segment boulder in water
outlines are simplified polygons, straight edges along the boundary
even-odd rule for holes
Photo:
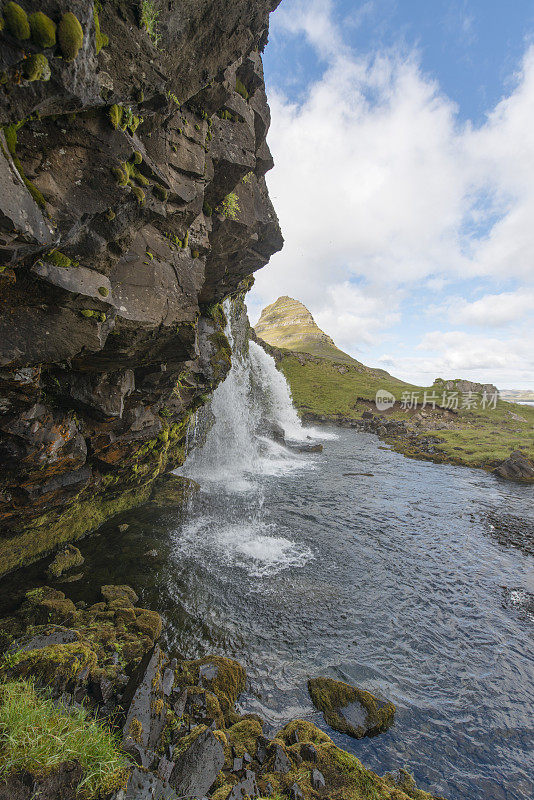
[[[387,730],[394,722],[395,707],[393,703],[380,700],[367,691],[353,687],[346,683],[328,678],[316,678],[308,680],[308,690],[313,703],[323,713],[325,721],[334,729],[356,738],[376,735]]]
[[[78,548],[72,545],[68,545],[55,555],[55,557],[47,569],[48,575],[55,578],[58,578],[65,572],[84,563],[84,558]]]

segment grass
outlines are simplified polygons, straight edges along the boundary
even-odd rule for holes
[[[23,681],[0,684],[0,781],[13,772],[26,770],[35,775],[44,776],[52,772],[64,762],[77,761],[81,765],[84,775],[78,789],[78,796],[87,800],[110,793],[124,785],[127,778],[129,763],[125,755],[119,751],[117,735],[107,726],[92,719],[84,709],[56,704],[30,682]]]
[[[403,392],[419,391],[421,399],[426,388],[404,383],[385,372],[360,365],[341,364],[333,359],[301,359],[289,351],[279,364],[290,386],[294,401],[300,413],[325,416],[333,420],[337,418],[360,419],[363,411],[370,410],[378,414],[374,402],[376,392],[381,389],[391,392],[399,401]],[[460,409],[454,417],[454,429],[444,430],[427,425],[421,436],[435,436],[442,441],[435,446],[439,454],[453,462],[473,466],[490,467],[508,457],[512,451],[520,449],[534,460],[534,408],[499,400],[496,408]],[[387,417],[404,421],[414,414],[396,407]],[[402,442],[392,440],[393,445],[402,452],[408,451]],[[418,455],[416,450],[407,454]],[[521,418],[515,420],[512,413]]]
[[[239,212],[241,211],[236,193],[232,192],[225,197],[217,207],[217,211],[223,215],[226,219],[236,220]]]
[[[155,47],[158,48],[161,38],[159,31],[158,23],[160,12],[156,7],[154,0],[141,0],[140,5],[140,26],[145,29],[149,36]]]

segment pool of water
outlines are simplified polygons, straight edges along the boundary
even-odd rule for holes
[[[114,520],[80,545],[86,560],[83,579],[60,586],[73,599],[96,600],[98,584],[127,582],[138,590],[143,603],[160,611],[167,621],[166,646],[187,657],[216,652],[237,658],[248,668],[249,687],[241,708],[262,713],[274,730],[295,716],[311,720],[325,729],[338,743],[380,774],[403,765],[413,772],[420,787],[453,800],[530,800],[534,797],[533,660],[534,586],[532,544],[534,537],[534,488],[503,482],[481,471],[409,460],[387,449],[372,435],[342,429],[327,431],[322,455],[285,456],[271,451],[262,468],[235,475],[230,463],[226,473],[203,481],[203,489],[181,515],[145,508]],[[397,707],[395,727],[377,737],[358,741],[331,731],[311,705],[306,688],[307,677],[323,675],[345,680],[393,701]],[[512,522],[527,546],[523,550],[494,535],[500,517]],[[42,578],[42,564],[24,572],[24,583]],[[129,522],[126,533],[117,532],[118,522]],[[23,582],[22,573],[7,580]]]

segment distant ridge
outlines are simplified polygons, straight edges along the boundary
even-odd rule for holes
[[[275,302],[263,309],[259,320],[254,329],[258,337],[272,346],[293,351],[300,352],[345,363],[360,365],[358,361],[339,349],[331,338],[318,327],[310,311],[299,301],[287,296],[281,296]]]

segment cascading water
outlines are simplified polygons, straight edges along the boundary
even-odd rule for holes
[[[300,470],[314,469],[317,462],[312,456],[299,454],[284,446],[284,441],[297,442],[319,438],[314,430],[303,427],[292,403],[290,391],[283,375],[277,370],[274,359],[253,341],[249,342],[248,352],[237,343],[232,329],[230,304],[226,301],[225,308],[228,324],[225,332],[233,350],[232,367],[226,379],[215,391],[211,403],[214,422],[203,446],[192,449],[180,473],[197,481],[201,486],[201,491],[189,510],[187,522],[180,531],[180,552],[203,549],[203,555],[244,567],[249,575],[260,576],[304,563],[312,557],[310,550],[282,535],[266,517],[264,504],[269,478],[279,477]]]

